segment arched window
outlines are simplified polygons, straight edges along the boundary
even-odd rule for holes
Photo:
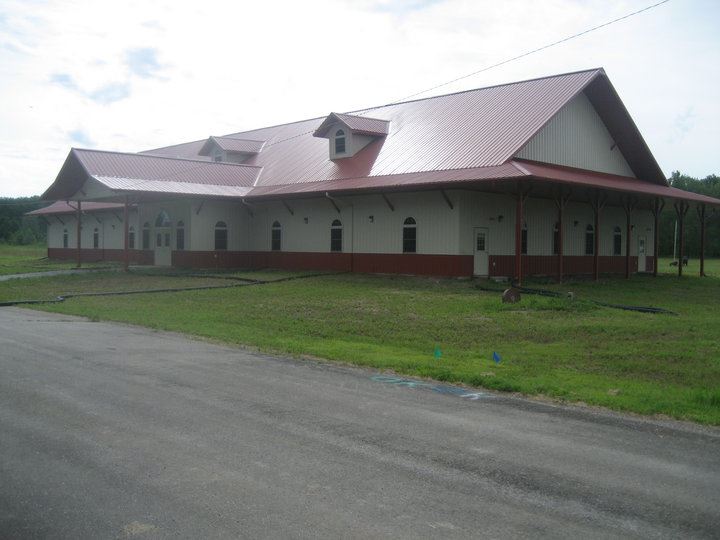
[[[553,230],[553,240],[552,244],[553,248],[553,254],[557,255],[560,251],[560,226],[559,222],[555,222]]]
[[[415,218],[409,217],[405,219],[403,227],[403,253],[415,253],[417,246],[417,228]]]
[[[183,221],[178,221],[176,227],[176,250],[185,250],[185,242],[184,225]]]
[[[215,226],[215,250],[227,250],[227,227],[226,223],[222,221],[218,221]]]
[[[135,231],[133,226],[130,226],[128,230],[128,243],[129,249],[135,249]]]
[[[280,251],[282,247],[282,230],[281,225],[278,221],[274,221],[272,225],[271,236],[271,251]]]
[[[162,210],[158,215],[155,222],[155,227],[169,227],[171,226],[171,222],[169,216],[166,211]]]
[[[150,227],[149,222],[145,222],[143,226],[142,233],[142,249],[146,250],[150,249]]]
[[[622,254],[622,234],[620,226],[615,226],[613,233],[613,255],[618,256]]]
[[[65,229],[63,231],[63,248],[68,248],[68,231],[69,230]]]
[[[98,228],[94,228],[93,233],[93,246],[94,250],[99,248],[99,232]]]
[[[342,252],[343,230],[341,221],[336,219],[332,222],[331,227],[331,235],[330,250],[333,252]]]
[[[527,254],[528,244],[528,232],[527,223],[525,222],[524,221],[523,226],[521,232],[521,254]]]
[[[335,141],[335,154],[341,154],[346,152],[346,140],[344,131],[340,128],[335,134],[334,143]]]
[[[592,225],[588,224],[586,228],[585,239],[585,255],[594,255],[594,251],[595,235],[594,227]]]

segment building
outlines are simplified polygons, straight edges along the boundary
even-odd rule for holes
[[[594,69],[371,108],[174,145],[133,154],[72,148],[56,179],[42,197],[56,203],[34,212],[48,221],[48,254],[52,259],[105,260],[184,267],[265,267],[456,276],[505,276],[521,279],[523,275],[626,274],[657,271],[657,224],[662,205],[673,204],[682,219],[693,206],[702,214],[720,204],[720,200],[671,188],[603,69]]]

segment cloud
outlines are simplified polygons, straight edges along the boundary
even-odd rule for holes
[[[50,82],[61,86],[67,89],[75,91],[80,91],[72,76],[66,73],[53,73],[50,77]]]
[[[693,106],[688,106],[682,114],[676,116],[674,123],[675,131],[681,138],[685,136],[693,127],[695,123],[695,115]]]
[[[154,78],[158,76],[158,72],[164,68],[157,59],[157,49],[151,48],[134,48],[126,51],[125,58],[125,63],[132,73],[143,78]]]
[[[81,88],[76,82],[72,75],[65,73],[54,73],[49,77],[50,82],[80,95],[102,105],[107,105],[124,99],[130,96],[130,88],[129,83],[123,82],[112,82],[104,85],[93,91],[87,91]]]
[[[77,143],[85,147],[90,147],[94,144],[88,133],[81,129],[76,129],[67,133],[72,143]]]
[[[99,104],[106,105],[128,98],[130,95],[130,87],[128,83],[123,83],[117,82],[107,84],[94,91],[87,94],[88,97]]]

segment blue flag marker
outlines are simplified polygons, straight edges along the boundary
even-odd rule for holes
[[[442,352],[440,348],[436,345],[434,352],[434,356],[436,360],[437,360],[441,359],[442,355]]]
[[[495,363],[498,364],[501,362],[501,358],[499,354],[497,352],[493,352],[493,356],[492,358]]]

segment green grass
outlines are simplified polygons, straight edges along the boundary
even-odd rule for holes
[[[77,264],[73,261],[59,261],[47,259],[47,247],[43,244],[39,244],[19,246],[0,244],[0,275],[4,275],[24,273],[40,272],[52,270],[74,269]],[[112,263],[83,263],[83,267],[112,266]]]
[[[720,424],[720,321],[717,308],[720,302],[720,261],[710,261],[707,270],[713,277],[698,279],[691,269],[682,280],[673,275],[604,280],[598,283],[584,281],[543,287],[575,294],[575,300],[526,295],[518,305],[502,304],[498,293],[479,291],[473,281],[361,275],[331,275],[239,288],[128,296],[72,298],[61,304],[45,304],[42,309],[100,319],[135,323],[158,329],[180,331],[229,343],[254,346],[263,350],[294,355],[308,355],[445,381],[579,402],[650,415],[662,415],[709,424]],[[129,275],[103,273],[0,283],[0,298],[30,294],[51,296],[62,292],[116,288],[155,288],[156,284],[213,282],[211,277]],[[600,307],[585,301],[592,299],[616,303],[663,307],[677,312],[679,316],[642,314]],[[504,359],[498,366],[490,359],[494,350]],[[443,353],[438,361],[433,353],[437,345]]]

